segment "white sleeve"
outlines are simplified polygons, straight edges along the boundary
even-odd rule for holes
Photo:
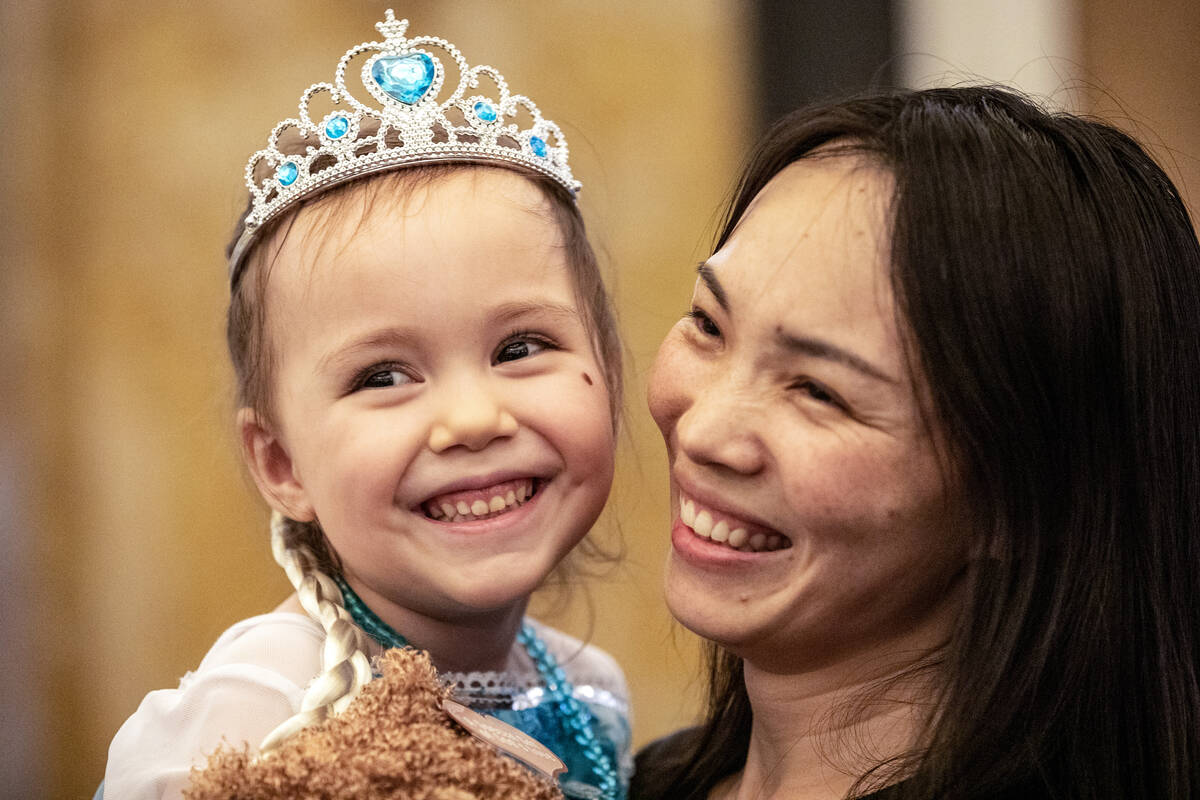
[[[176,800],[187,785],[191,768],[205,764],[205,758],[223,742],[238,748],[249,742],[252,753],[269,732],[299,709],[306,683],[319,672],[320,647],[323,633],[317,623],[295,614],[272,614],[239,623],[222,635],[196,671],[185,676],[177,689],[153,691],[145,697],[135,713],[121,727],[110,746],[104,786],[105,800]]]

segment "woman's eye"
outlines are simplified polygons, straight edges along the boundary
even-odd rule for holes
[[[721,331],[716,325],[708,314],[698,308],[692,308],[687,314],[693,321],[697,329],[705,335],[715,337],[721,335]]]
[[[840,409],[845,408],[844,403],[834,394],[816,382],[809,380],[802,380],[796,384],[796,388],[820,403],[829,405]]]
[[[550,346],[548,342],[530,337],[524,337],[505,343],[496,354],[495,359],[498,364],[523,359],[536,354],[546,349]]]
[[[381,370],[368,373],[360,383],[360,388],[368,389],[392,387],[415,382],[408,374],[398,370]]]

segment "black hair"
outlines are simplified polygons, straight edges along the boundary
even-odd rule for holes
[[[883,166],[894,176],[891,282],[911,362],[928,388],[927,420],[941,432],[970,516],[973,551],[964,603],[949,642],[929,658],[939,676],[932,712],[914,747],[863,778],[855,790],[904,776],[896,798],[986,798],[1008,793],[1079,798],[1194,798],[1200,795],[1200,267],[1200,248],[1185,206],[1168,177],[1133,139],[1106,123],[1050,111],[1005,88],[972,87],[875,94],[803,109],[778,122],[757,146],[732,202],[716,248],[723,246],[752,200],[776,173],[817,150],[845,147]],[[743,768],[753,718],[738,658],[714,647],[711,654],[709,714],[672,783],[671,797],[704,797],[716,781]]]

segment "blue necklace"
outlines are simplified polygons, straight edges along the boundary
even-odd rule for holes
[[[596,779],[595,785],[605,800],[617,800],[619,786],[615,764],[605,751],[595,732],[596,720],[589,707],[574,696],[574,686],[531,625],[524,621],[516,638],[533,662],[545,688],[546,701],[556,712],[566,738],[577,745],[585,756]],[[378,617],[353,591],[341,576],[334,576],[335,581],[343,593],[343,604],[355,622],[379,644],[385,648],[400,648],[411,646],[407,639]]]

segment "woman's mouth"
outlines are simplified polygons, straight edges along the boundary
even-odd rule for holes
[[[443,522],[463,522],[490,519],[512,511],[530,501],[546,482],[538,478],[524,478],[504,482],[488,487],[448,493],[429,498],[420,505],[427,518]]]
[[[789,548],[793,545],[788,538],[777,532],[732,517],[721,512],[706,509],[692,499],[680,494],[680,519],[695,535],[711,542],[744,552],[763,552]]]

